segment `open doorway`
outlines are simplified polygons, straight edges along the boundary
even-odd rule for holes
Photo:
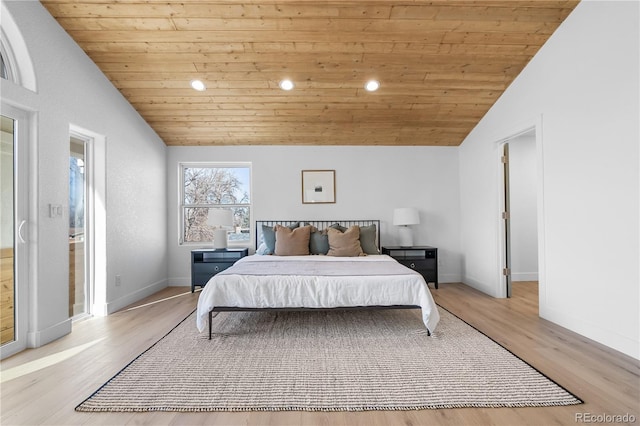
[[[78,168],[83,167],[84,183],[84,220],[82,229],[77,229],[77,223],[69,223],[70,246],[72,237],[77,240],[81,231],[84,235],[83,248],[83,262],[76,258],[76,265],[82,264],[84,269],[83,273],[84,295],[78,294],[78,302],[84,297],[84,314],[73,315],[72,319],[78,319],[85,315],[102,316],[107,315],[106,290],[106,145],[105,136],[72,124],[70,128],[70,163],[75,155]],[[82,162],[78,161],[82,152],[84,157]],[[70,249],[70,276],[71,274],[71,247]],[[76,209],[74,216],[79,213],[81,209]],[[75,288],[69,297],[76,292]],[[80,271],[76,271],[76,275],[80,275]],[[72,191],[70,182],[70,197]]]
[[[504,211],[502,216],[504,223],[504,267],[503,271],[507,297],[512,297],[514,291],[538,294],[539,267],[538,260],[538,225],[537,187],[538,183],[537,166],[536,133],[535,128],[507,140],[503,143]]]
[[[69,172],[69,294],[69,317],[73,318],[88,314],[90,289],[89,282],[87,249],[89,246],[86,215],[87,185],[87,171],[86,141],[78,137],[71,136],[70,141]]]

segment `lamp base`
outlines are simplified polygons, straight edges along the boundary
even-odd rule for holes
[[[213,248],[216,249],[226,249],[227,247],[227,230],[223,229],[217,229],[215,230],[214,231],[214,239],[213,244],[214,242]]]
[[[399,234],[400,242],[399,242],[401,247],[409,247],[413,246],[413,237],[411,228],[409,226],[403,225],[404,226],[399,226]]]

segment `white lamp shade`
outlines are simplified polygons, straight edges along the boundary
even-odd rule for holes
[[[213,226],[222,228],[223,227],[227,228],[233,226],[233,214],[230,209],[210,208],[208,214],[207,225]]]
[[[393,216],[393,224],[398,226],[415,225],[420,223],[419,214],[417,209],[413,208],[395,208]]]

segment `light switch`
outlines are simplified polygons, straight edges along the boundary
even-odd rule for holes
[[[51,218],[61,217],[63,213],[62,209],[62,205],[58,204],[49,204],[49,214]]]

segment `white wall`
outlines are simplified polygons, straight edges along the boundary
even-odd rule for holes
[[[414,227],[414,243],[438,246],[441,265],[439,277],[442,282],[460,281],[458,167],[457,148],[431,147],[359,147],[246,146],[213,148],[193,147],[168,147],[169,241],[169,279],[171,285],[190,285],[190,250],[201,246],[179,246],[178,199],[178,162],[192,161],[252,162],[254,220],[319,219],[381,219],[381,242],[388,245],[397,243],[397,230],[391,225],[394,207],[414,206],[419,209],[422,224]],[[301,171],[305,169],[336,169],[336,204],[301,204]]]
[[[498,228],[499,202],[499,151],[497,141],[538,123],[538,230],[540,273],[540,316],[636,358],[640,357],[639,318],[639,144],[639,2],[582,1],[466,139],[460,149],[461,233],[464,281],[495,296],[501,294]]]
[[[510,228],[511,234],[511,274],[513,281],[533,281],[538,280],[537,207],[536,147],[535,134],[529,133],[509,140],[509,175],[511,224]]]
[[[31,175],[35,190],[29,195],[36,215],[30,218],[31,270],[29,339],[32,345],[43,344],[69,332],[71,326],[68,315],[68,166],[70,125],[77,126],[103,136],[106,141],[106,198],[98,201],[106,206],[106,277],[100,277],[107,287],[104,310],[110,312],[166,285],[167,268],[166,233],[166,148],[160,139],[43,7],[39,2],[5,1],[8,13],[3,13],[2,20],[13,19],[18,26],[35,69],[38,92],[30,91],[5,80],[1,81],[2,101],[34,113],[34,148]],[[49,203],[65,205],[64,217],[48,218]],[[115,274],[122,275],[122,287],[115,287]],[[105,168],[105,158],[101,162]]]

